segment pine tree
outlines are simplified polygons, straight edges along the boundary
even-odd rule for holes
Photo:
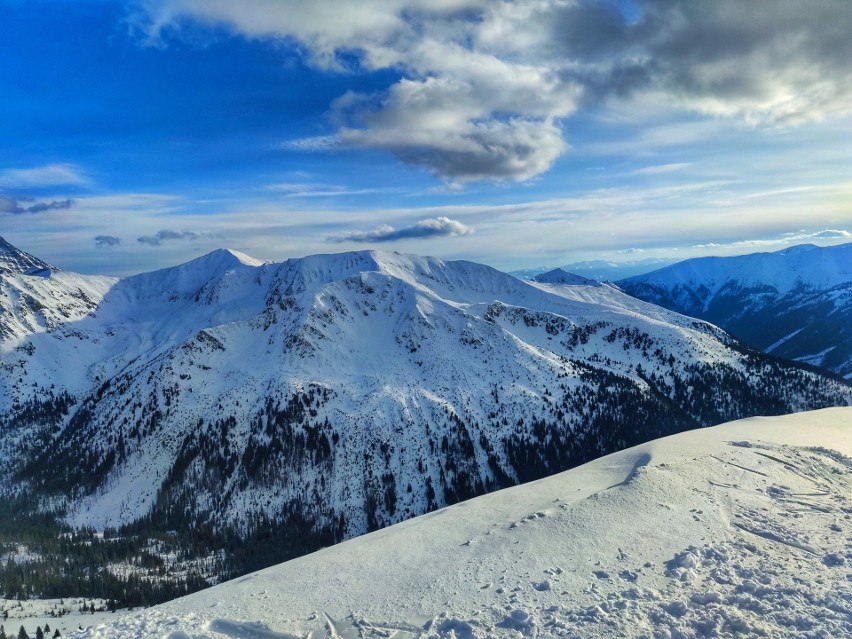
[[[21,626],[18,633],[18,639],[29,639],[29,636],[26,631],[23,625],[21,625]]]
[[[45,636],[43,631],[41,627],[37,625],[36,634],[36,639],[45,639]]]
[[[61,633],[59,629],[57,628],[54,633],[53,638],[53,639],[57,639],[61,637]]]
[[[0,625],[0,639],[7,639],[7,635],[6,635],[4,626],[2,625]]]

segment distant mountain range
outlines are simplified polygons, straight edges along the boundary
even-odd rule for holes
[[[748,344],[771,354],[827,368],[847,378],[852,378],[852,243],[828,247],[802,245],[771,253],[759,253],[734,257],[712,257],[691,259],[642,275],[618,281],[618,286],[631,295],[675,311],[717,324]]]
[[[645,258],[645,259],[620,262],[597,260],[571,263],[556,267],[560,270],[591,279],[601,281],[612,282],[658,269],[676,262],[674,259],[660,258]],[[534,279],[538,276],[552,270],[552,267],[538,267],[540,268],[523,269],[511,272],[511,274],[521,279]]]
[[[758,414],[779,414],[852,403],[852,388],[841,380],[752,351],[715,326],[635,299],[613,287],[556,273],[528,283],[480,264],[374,251],[323,255],[266,264],[234,251],[219,250],[182,265],[122,279],[79,275],[54,269],[4,242],[0,256],[0,449],[7,460],[1,485],[6,496],[60,515],[75,526],[126,527],[128,531],[189,531],[196,545],[214,550],[227,537],[236,552],[254,549],[234,570],[265,565],[499,488],[551,474],[604,454],[670,433]]]

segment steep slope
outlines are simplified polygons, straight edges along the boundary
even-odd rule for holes
[[[77,633],[76,638],[131,639],[149,637],[212,639],[308,637],[372,638],[471,637],[847,637],[852,635],[852,589],[848,577],[852,554],[852,409],[844,408],[773,418],[757,418],[677,435],[626,450],[541,481],[484,496],[309,555],[232,582]]]
[[[824,367],[848,378],[852,377],[852,243],[831,247],[799,246],[772,253],[760,253],[736,257],[691,259],[650,273],[619,281],[618,285],[625,291],[641,299],[717,324],[752,346],[778,356]]]
[[[107,283],[95,308],[53,328],[3,341],[3,353],[15,353],[16,364],[0,371],[2,432],[26,433],[5,446],[21,463],[6,468],[6,491],[22,492],[44,509],[59,509],[75,526],[128,527],[126,532],[181,531],[203,548],[230,548],[230,570],[244,570],[353,536],[501,487],[535,479],[654,437],[753,414],[777,414],[852,402],[849,385],[747,351],[718,328],[637,300],[608,285],[589,286],[523,282],[483,265],[380,252],[320,255],[268,265],[222,249],[177,267]],[[281,541],[270,551],[263,541],[271,536]]]
[[[21,274],[40,273],[44,275],[59,270],[38,258],[15,247],[6,241],[4,238],[0,237],[0,274],[4,275],[13,274]]]

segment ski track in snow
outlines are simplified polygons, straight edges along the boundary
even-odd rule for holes
[[[525,637],[637,637],[655,638],[764,637],[852,637],[852,409],[829,409],[780,418],[757,418],[670,437],[609,456],[560,475],[463,503],[143,612],[71,636],[82,639],[163,637],[169,639],[321,639]]]

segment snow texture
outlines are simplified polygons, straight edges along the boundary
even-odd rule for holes
[[[773,418],[755,418],[667,437],[611,455],[556,476],[468,501],[212,588],[72,635],[79,639],[201,639],[368,638],[581,637],[586,638],[849,637],[852,630],[852,408],[838,408]]]

